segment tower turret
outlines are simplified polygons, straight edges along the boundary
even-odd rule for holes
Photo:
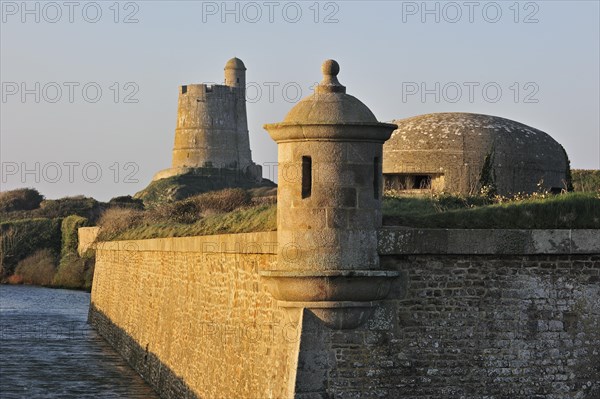
[[[246,82],[245,75],[246,68],[243,62],[238,58],[234,57],[227,62],[224,69],[225,81],[225,85],[232,87],[240,88],[245,89]]]
[[[312,95],[302,100],[288,113],[283,122],[263,126],[278,144],[278,188],[277,219],[278,253],[276,269],[261,271],[272,294],[283,306],[308,308],[329,326],[340,328],[352,328],[365,321],[375,301],[385,298],[390,287],[390,280],[397,272],[381,270],[377,250],[377,230],[381,227],[382,177],[381,165],[383,144],[390,136],[396,125],[378,122],[372,112],[361,101],[346,93],[346,88],[338,82],[339,64],[333,60],[326,60],[322,67],[323,79]]]

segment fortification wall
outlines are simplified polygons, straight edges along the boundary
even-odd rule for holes
[[[91,227],[83,227],[78,229],[78,245],[77,250],[79,255],[82,256],[86,251],[92,247],[98,236],[100,228],[96,226]]]
[[[419,398],[596,398],[600,396],[600,249],[600,230],[578,230],[425,230],[400,228],[381,230],[378,238],[381,267],[400,272],[388,299],[382,301],[366,324],[352,330],[327,329],[309,310],[280,307],[269,297],[257,271],[271,269],[276,258],[276,233],[263,233],[105,243],[98,246],[90,319],[97,329],[164,397],[313,398],[372,398],[376,397]]]
[[[304,315],[297,383],[297,397],[392,398],[599,398],[600,391],[600,231],[402,230],[380,231],[379,241],[382,266],[401,272],[389,297],[365,325],[350,331],[335,331],[324,328],[314,316]],[[311,366],[311,372],[304,372],[307,364]]]
[[[89,320],[104,338],[165,398],[218,398],[280,398],[293,396],[301,317],[301,310],[279,308],[260,284],[258,270],[275,261],[276,233],[233,235],[112,242],[98,244]]]

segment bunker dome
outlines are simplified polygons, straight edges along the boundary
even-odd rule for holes
[[[531,193],[541,188],[551,191],[557,191],[566,188],[568,161],[567,155],[562,146],[546,133],[515,121],[494,116],[466,113],[434,113],[393,121],[398,127],[384,145],[383,154],[383,169],[385,188],[410,192],[430,191],[469,194],[478,192],[482,186],[493,186],[500,195],[520,192]]]

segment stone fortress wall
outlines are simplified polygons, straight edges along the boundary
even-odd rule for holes
[[[322,65],[323,79],[312,95],[299,102],[281,122],[264,126],[278,144],[279,176],[276,232],[98,243],[89,321],[164,398],[428,398],[599,398],[600,388],[600,230],[429,230],[381,227],[383,179],[381,157],[383,144],[398,126],[378,122],[373,113],[338,81],[339,65],[330,59]],[[285,169],[296,170],[295,179],[286,178]]]
[[[360,327],[344,330],[327,328],[310,310],[277,306],[258,272],[272,267],[276,259],[277,237],[276,232],[99,243],[89,321],[164,398],[204,398],[227,397],[250,398],[402,397],[413,398],[489,397],[540,398],[596,398],[600,393],[600,236],[598,231],[417,230],[419,229],[381,229],[378,239],[381,264],[401,274],[393,282],[389,297],[377,306],[372,316]]]
[[[95,270],[90,311],[90,321],[101,335],[151,384],[163,398],[208,398],[227,397],[234,398],[293,397],[301,310],[279,308],[259,281],[258,269],[275,261],[276,233],[252,233],[247,234],[101,243],[97,245]]]

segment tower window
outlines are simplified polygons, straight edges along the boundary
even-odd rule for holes
[[[236,79],[237,83],[240,83],[240,79],[238,78]]]
[[[302,199],[311,197],[312,183],[312,161],[311,157],[307,156],[302,156]]]
[[[379,156],[374,158],[373,170],[374,174],[373,175],[373,180],[374,198],[379,200],[380,196],[380,178],[381,174],[380,167],[380,160]]]
[[[181,91],[182,89],[182,94],[188,93],[187,92],[187,85],[183,85],[185,86],[182,86]]]

